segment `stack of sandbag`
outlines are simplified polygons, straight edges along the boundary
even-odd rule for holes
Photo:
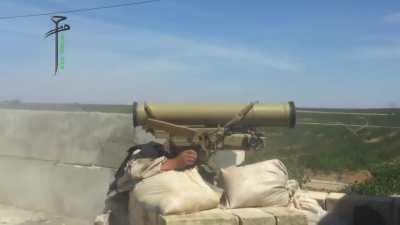
[[[239,167],[236,166],[221,170],[221,178],[223,187],[225,191],[225,208],[265,207],[276,206],[284,206],[300,210],[305,214],[310,224],[315,224],[325,215],[325,211],[320,207],[316,200],[309,197],[301,191],[297,182],[293,180],[288,180],[288,173],[286,168],[281,161],[274,159]]]
[[[288,180],[288,176],[287,169],[281,161],[275,159],[244,166],[235,166],[224,169],[221,169],[221,182],[224,189],[224,196],[223,207],[228,208],[271,207],[276,206],[287,207],[299,210],[305,214],[308,220],[310,225],[315,224],[325,215],[325,211],[320,207],[316,200],[309,197],[302,191],[301,191],[297,182],[293,180]],[[215,190],[203,180],[196,168],[183,171],[169,171],[147,178],[136,184],[135,188],[131,191],[130,210],[130,219],[137,225],[142,225],[151,224],[149,213],[166,215],[169,214],[180,214],[191,213],[219,207],[221,193]]]
[[[238,167],[233,166],[226,169],[221,169],[222,184],[225,191],[225,205],[229,208],[260,207],[269,206],[287,206],[289,202],[289,193],[286,188],[286,184],[288,180],[288,174],[286,168],[282,162],[278,160],[269,160],[249,165]]]
[[[218,207],[221,195],[221,194],[212,189],[201,177],[196,168],[183,171],[168,171],[143,180],[136,185],[132,193],[135,203],[145,211],[150,211],[165,215],[170,214],[179,214],[197,212]],[[134,209],[129,209],[133,212],[137,210]],[[135,216],[140,218],[140,215]]]

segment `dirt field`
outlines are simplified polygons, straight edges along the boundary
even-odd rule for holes
[[[0,204],[0,224],[3,225],[83,225],[92,224],[92,222],[74,218],[68,218],[64,216],[61,216],[38,211],[31,211],[18,208],[12,206],[4,205]]]

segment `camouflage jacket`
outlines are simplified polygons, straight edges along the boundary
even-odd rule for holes
[[[136,183],[143,179],[153,176],[161,172],[161,164],[168,158],[175,157],[163,148],[165,147],[159,143],[153,142],[149,142],[149,143],[132,147],[128,151],[128,155],[123,162],[115,174],[113,182],[109,185],[108,195],[111,196],[117,193],[128,191],[132,189]]]

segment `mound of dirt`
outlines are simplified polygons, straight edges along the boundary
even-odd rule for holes
[[[329,172],[329,173],[318,171],[306,171],[307,176],[313,179],[323,180],[336,182],[340,182],[348,184],[357,183],[365,181],[370,179],[373,177],[371,173],[367,170],[359,170],[357,171],[353,171],[333,172]]]

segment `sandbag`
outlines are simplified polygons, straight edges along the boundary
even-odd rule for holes
[[[297,181],[293,180],[289,180],[287,183],[287,186],[290,193],[290,201],[289,208],[295,209],[300,211],[306,216],[308,223],[308,225],[317,225],[326,215],[326,211],[320,206],[316,200],[310,197],[307,193],[300,189],[300,187]]]
[[[299,190],[294,197],[294,198],[291,203],[292,206],[289,206],[290,209],[292,207],[300,211],[306,216],[308,223],[308,225],[317,225],[326,214],[326,211],[322,209],[322,208],[315,199],[314,199],[310,197],[304,192],[300,190]]]
[[[277,206],[287,206],[289,202],[289,193],[286,187],[286,184],[288,180],[288,176],[287,169],[281,161],[275,159],[261,162],[249,165],[238,167],[233,166],[225,169],[221,169],[221,174],[222,184],[225,190],[225,207],[230,208],[258,207]]]
[[[168,171],[143,180],[136,185],[133,191],[134,196],[139,204],[147,211],[148,210],[163,214],[178,214],[198,212],[198,211],[215,208],[218,206],[221,194],[215,191],[207,184],[202,179],[196,168],[183,171]]]

